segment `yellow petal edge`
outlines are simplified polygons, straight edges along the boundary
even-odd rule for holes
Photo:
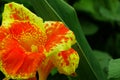
[[[29,20],[28,20],[30,23],[35,25],[40,28],[41,31],[45,32],[44,26],[42,18],[39,17],[33,13],[21,4],[19,4],[14,2],[10,2],[12,3],[5,4],[4,11],[2,15],[2,26],[6,28],[10,27],[10,23],[14,22],[16,20],[13,18],[11,18],[11,14],[16,13],[12,10],[16,10],[20,11],[17,15],[21,17],[29,16],[27,17],[29,17]],[[23,19],[22,21],[28,21],[24,19]],[[11,6],[12,4],[12,8]]]

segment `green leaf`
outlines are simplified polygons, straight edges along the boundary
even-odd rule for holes
[[[116,13],[119,9],[120,7],[120,1],[118,0],[113,1],[115,0],[106,0],[107,6],[109,10],[111,10],[112,13]]]
[[[106,76],[108,75],[107,72],[108,72],[108,68],[109,62],[112,58],[108,53],[96,50],[94,50],[93,53],[99,62],[101,66],[101,67],[103,70]]]
[[[79,79],[84,80],[106,80],[101,69],[99,64],[98,63],[96,59],[92,53],[92,51],[88,43],[87,42],[83,33],[80,25],[75,12],[74,9],[62,0],[30,0],[34,8],[37,15],[41,17],[45,20],[58,20],[62,21],[75,33],[77,41],[76,48],[75,48],[78,52],[81,58],[80,62],[79,67],[76,72],[77,72],[78,76],[77,75],[78,79],[79,80]]]
[[[114,58],[119,58],[120,56],[120,33],[116,33],[115,35],[110,35],[109,39],[108,37],[107,47],[106,45],[106,50],[110,52],[111,54],[111,56],[112,54]]]
[[[105,17],[107,19],[105,20],[112,21],[120,21],[120,12],[116,11],[117,12],[111,12],[111,11],[106,9],[102,7],[100,9],[100,13],[102,16],[100,17]],[[120,7],[119,6],[119,8],[120,8]]]
[[[98,30],[98,26],[97,26],[94,24],[90,22],[83,20],[81,22],[82,29],[85,35],[91,35],[95,34]]]
[[[115,60],[111,60],[109,64],[108,79],[113,80],[113,79],[116,80],[120,80],[120,59],[113,59]]]
[[[74,4],[74,8],[77,10],[79,10],[92,13],[94,14],[95,13],[94,4],[92,0],[80,0]]]
[[[88,15],[89,15],[96,19],[100,20],[104,20],[105,18],[102,17],[99,12],[99,8],[102,6],[104,6],[103,1],[101,0],[99,0],[99,2],[98,4],[98,0],[79,0],[78,2],[74,3],[73,7],[78,11],[88,13]]]
[[[92,16],[91,15],[95,18],[95,19],[105,21],[120,21],[120,17],[119,19],[120,15],[120,1],[118,0],[99,0],[99,3],[98,0],[80,0],[74,4],[74,8],[78,11],[81,11],[89,13],[88,15]]]

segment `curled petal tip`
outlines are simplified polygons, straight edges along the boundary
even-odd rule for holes
[[[75,50],[71,48],[71,49],[64,51],[63,51],[59,53],[57,54],[59,55],[55,55],[51,57],[53,58],[51,59],[53,63],[55,66],[56,68],[57,66],[58,71],[63,74],[70,75],[75,72],[76,68],[78,67],[79,61],[79,56]]]

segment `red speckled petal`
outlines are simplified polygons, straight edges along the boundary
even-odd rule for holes
[[[3,27],[8,28],[11,26],[9,25],[15,21],[25,21],[23,22],[28,21],[32,24],[36,25],[36,27],[37,27],[43,32],[45,32],[44,25],[43,27],[43,22],[42,18],[41,18],[37,16],[25,7],[21,4],[15,3],[16,2],[11,2],[7,4],[5,4],[4,9],[2,16],[2,23]]]
[[[72,47],[70,46],[72,45],[76,42],[75,37],[72,31],[69,30],[62,22],[48,21],[46,22],[45,23],[46,32],[48,39],[45,46],[47,51],[50,53],[48,54],[56,53],[60,53],[58,52],[66,50]]]
[[[59,72],[63,74],[69,75],[75,72],[75,71],[78,66],[79,60],[79,56],[77,52],[73,49],[71,47],[71,49],[64,51],[61,52],[57,54],[54,54],[51,59],[52,61],[55,66],[56,67],[57,67]]]
[[[6,37],[1,43],[0,45],[2,46],[1,50],[5,51],[2,53],[0,54],[2,54],[0,58],[1,66],[1,71],[5,74],[7,78],[18,79],[27,79],[31,77],[34,77],[37,70],[40,64],[42,63],[43,59],[45,59],[45,55],[41,52],[42,53],[32,52],[26,52],[24,48],[23,50],[23,46],[22,48],[20,44],[19,46],[19,44],[16,40],[9,37]]]

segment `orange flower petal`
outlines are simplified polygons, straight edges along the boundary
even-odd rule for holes
[[[9,37],[6,37],[2,42],[2,47],[3,45],[2,49],[5,51],[2,53],[1,59],[0,57],[1,67],[1,71],[5,74],[7,78],[18,79],[27,79],[31,77],[34,77],[37,70],[40,64],[42,63],[43,59],[45,59],[45,55],[41,52],[42,53],[32,52],[26,52],[24,48],[19,45],[19,44],[16,40]]]
[[[47,51],[48,51],[49,54],[56,53],[60,53],[58,52],[66,50],[72,47],[70,46],[72,45],[76,42],[75,37],[72,31],[69,30],[62,22],[48,21],[46,22],[45,23],[46,32],[48,39],[45,46]]]
[[[47,80],[47,78],[51,71],[54,67],[53,63],[52,62],[48,56],[42,63],[39,68],[38,71],[39,76],[39,80]]]
[[[52,60],[52,61],[55,66],[56,67],[57,67],[59,72],[63,74],[70,75],[75,72],[75,71],[78,66],[79,60],[79,56],[77,52],[73,49],[71,47],[71,49],[64,51],[61,52],[57,54],[54,54],[50,60]]]

